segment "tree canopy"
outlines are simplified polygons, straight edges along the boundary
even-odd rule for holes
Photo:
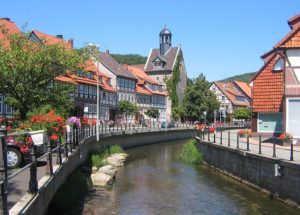
[[[212,123],[214,115],[214,110],[218,110],[219,108],[219,101],[218,103],[216,96],[209,89],[210,84],[201,73],[198,77],[192,80],[192,84],[188,85],[185,92],[185,95],[183,103],[183,108],[186,119],[189,120],[194,121],[199,120],[204,121],[204,116],[203,114],[205,110],[207,113],[207,121]]]
[[[151,118],[158,118],[159,116],[159,110],[155,108],[152,107],[152,108],[147,109],[145,113],[145,114]]]
[[[135,65],[138,64],[145,64],[147,60],[147,57],[142,56],[137,54],[128,54],[124,55],[120,54],[111,54],[111,55],[118,63],[123,64]]]
[[[38,108],[46,104],[50,104],[55,107],[67,108],[71,106],[69,93],[72,91],[68,85],[57,83],[54,79],[60,75],[64,75],[68,70],[72,71],[83,70],[82,66],[87,59],[87,53],[82,49],[68,49],[59,44],[51,45],[39,45],[28,40],[26,36],[22,34],[16,35],[6,35],[9,40],[9,47],[3,46],[4,43],[0,43],[0,93],[6,95],[6,103],[19,112],[21,119],[26,119],[29,111],[35,108]]]
[[[251,112],[250,108],[245,107],[241,107],[239,108],[234,112],[233,116],[235,119],[239,119],[250,120],[251,118]]]
[[[135,114],[137,111],[138,110],[136,104],[133,103],[125,100],[118,102],[118,108],[122,114],[125,114],[126,116]]]

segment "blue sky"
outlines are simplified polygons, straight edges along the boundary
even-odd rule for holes
[[[112,0],[108,1],[98,0],[73,1],[69,0],[51,0],[37,1],[31,0],[23,1],[19,0],[13,1],[1,1],[0,17],[8,17],[20,27],[27,23],[26,31],[34,29],[53,35],[62,34],[65,39],[73,38],[76,47],[80,47],[87,43],[91,42],[99,44],[102,51],[109,49],[111,53],[119,53],[124,54],[135,53],[147,56],[151,48],[159,48],[158,35],[166,22],[168,28],[173,32],[173,47],[181,44],[189,77],[193,78],[202,73],[211,81],[242,73],[258,71],[262,64],[261,55],[269,50],[284,36],[289,32],[288,19],[300,12],[300,0],[294,0],[205,0],[154,0],[150,1],[132,0]]]

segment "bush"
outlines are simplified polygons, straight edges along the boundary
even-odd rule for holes
[[[114,145],[107,148],[105,148],[99,151],[95,152],[93,152],[91,156],[91,160],[92,166],[97,166],[95,167],[99,168],[103,166],[107,165],[107,163],[106,158],[109,157],[110,154],[120,153],[124,153],[124,150],[118,145]]]
[[[124,150],[118,145],[114,145],[110,147],[110,152],[111,154],[118,153],[124,153]]]
[[[180,158],[184,161],[190,163],[201,163],[203,162],[203,158],[201,152],[200,153],[196,145],[196,141],[197,140],[193,139],[184,144],[181,153]]]

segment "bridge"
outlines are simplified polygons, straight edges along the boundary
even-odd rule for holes
[[[37,157],[36,147],[33,147],[31,155],[32,162],[19,169],[11,170],[7,170],[6,157],[6,134],[5,130],[0,131],[0,137],[1,143],[0,152],[2,156],[0,159],[0,190],[1,194],[0,209],[3,214],[43,214],[47,209],[48,204],[50,203],[58,188],[66,181],[68,176],[77,168],[86,161],[91,151],[117,144],[124,148],[124,149],[137,146],[155,143],[180,139],[190,138],[195,136],[195,130],[188,125],[178,125],[174,128],[158,128],[154,127],[150,128],[138,127],[104,127],[100,128],[100,141],[96,142],[96,127],[94,126],[81,129],[72,129],[72,132],[64,137],[60,137],[60,141],[58,141],[57,147],[53,148],[48,144],[46,153],[42,157]]]

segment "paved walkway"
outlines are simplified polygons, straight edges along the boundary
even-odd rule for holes
[[[291,153],[291,146],[289,145],[284,146],[280,145],[278,145],[278,139],[276,144],[276,139],[272,138],[270,138],[262,137],[262,142],[261,147],[262,155],[268,157],[273,157],[273,141],[275,141],[275,154],[276,158],[282,159],[290,161]],[[223,131],[222,136],[222,145],[231,148],[236,149],[237,147],[237,134],[238,130],[229,130],[231,131]],[[258,154],[259,150],[259,142],[258,137],[250,137],[249,140],[249,150],[251,153]],[[300,163],[300,146],[297,146],[293,145],[293,162],[295,162]],[[247,138],[240,138],[239,141],[239,149],[245,151],[247,151]],[[220,132],[216,132],[216,143],[213,143],[220,145],[221,140],[221,136]],[[213,139],[213,134],[210,134],[210,142],[213,142],[214,138]],[[230,133],[230,146],[228,143],[228,132]],[[208,137],[206,133],[205,136],[205,140],[208,141]]]

